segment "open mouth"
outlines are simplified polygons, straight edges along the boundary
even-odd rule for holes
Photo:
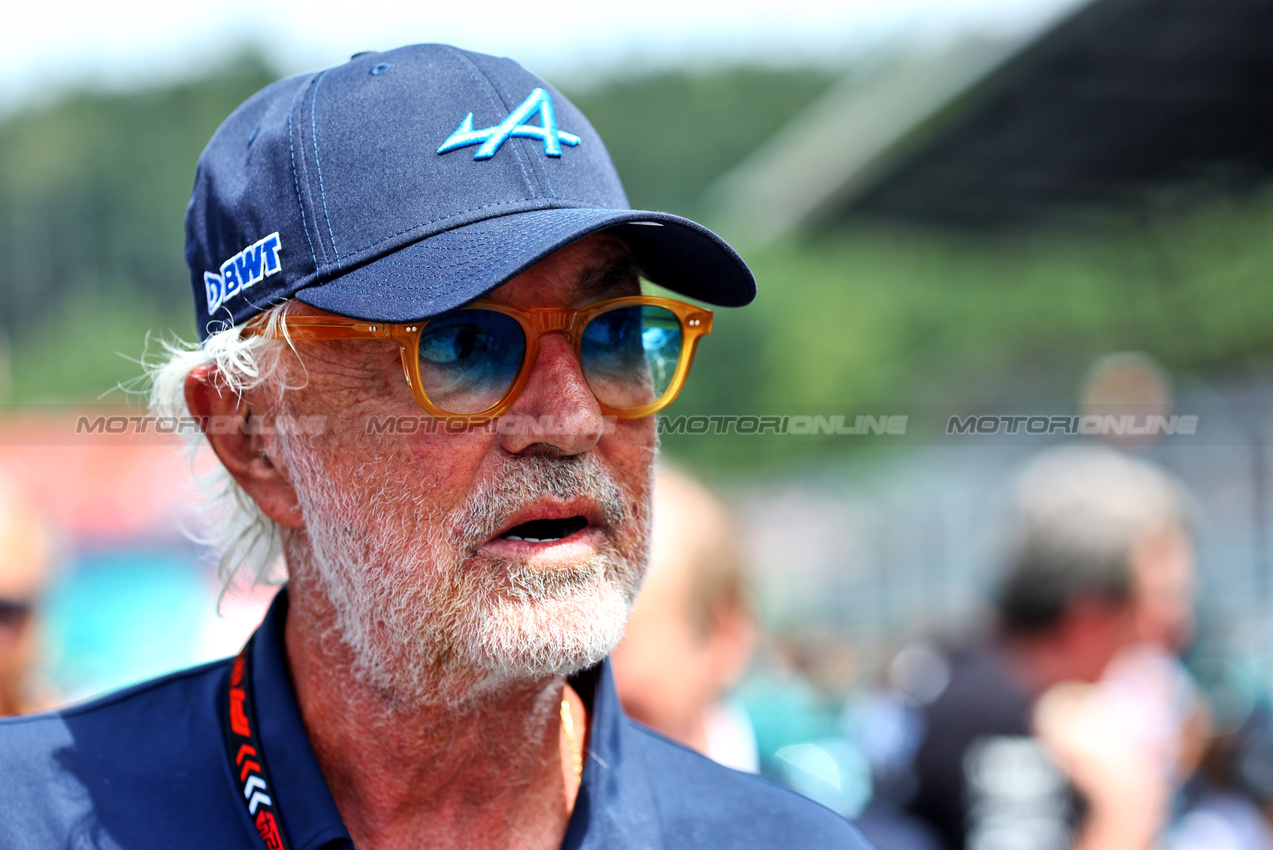
[[[528,521],[515,526],[500,536],[500,539],[537,543],[554,542],[568,537],[588,527],[588,521],[583,515],[557,519],[540,519]]]

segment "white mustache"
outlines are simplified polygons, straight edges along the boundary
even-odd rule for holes
[[[601,513],[602,525],[607,529],[619,528],[631,518],[631,511],[621,488],[590,454],[561,457],[543,455],[505,458],[501,469],[489,484],[477,487],[457,517],[455,545],[466,551],[474,552],[498,532],[508,517],[546,496],[563,500],[584,499],[595,505]]]

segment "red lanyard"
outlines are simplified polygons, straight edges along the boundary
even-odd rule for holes
[[[230,675],[226,713],[227,728],[225,737],[231,771],[238,779],[244,802],[262,840],[269,850],[290,850],[282,826],[282,817],[273,798],[262,749],[256,732],[257,724],[250,694],[251,672],[250,662],[253,639],[249,640],[233,663]]]

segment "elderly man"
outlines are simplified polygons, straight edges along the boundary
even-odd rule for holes
[[[638,275],[711,304],[741,305],[753,298],[754,282],[741,260],[713,233],[673,215],[630,210],[601,141],[572,104],[514,63],[435,44],[357,56],[343,66],[274,84],[245,103],[220,127],[200,161],[186,223],[201,346],[174,354],[154,375],[158,408],[193,413],[224,468],[227,511],[217,519],[227,582],[239,570],[267,578],[281,552],[289,583],[239,658],[174,675],[77,708],[0,728],[0,761],[8,773],[0,805],[0,847],[360,847],[862,847],[858,834],[840,818],[793,795],[716,765],[633,724],[619,710],[605,657],[619,638],[645,564],[650,482],[656,444],[653,414],[677,395],[711,314],[698,306],[640,295]]]

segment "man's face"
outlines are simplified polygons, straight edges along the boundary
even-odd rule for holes
[[[315,593],[329,600],[338,634],[353,651],[357,676],[401,704],[458,701],[509,680],[566,673],[600,660],[619,640],[646,558],[649,490],[655,446],[654,419],[604,420],[569,344],[560,333],[544,336],[526,388],[505,415],[514,428],[479,428],[456,434],[424,424],[410,435],[368,426],[391,417],[423,418],[404,379],[397,347],[380,341],[300,344],[278,413],[327,417],[322,435],[270,437],[266,448],[295,488],[305,524],[285,537],[294,597]],[[605,234],[579,241],[549,257],[490,295],[517,308],[580,306],[640,291],[625,243]],[[527,423],[549,424],[547,431],[524,427]]]

